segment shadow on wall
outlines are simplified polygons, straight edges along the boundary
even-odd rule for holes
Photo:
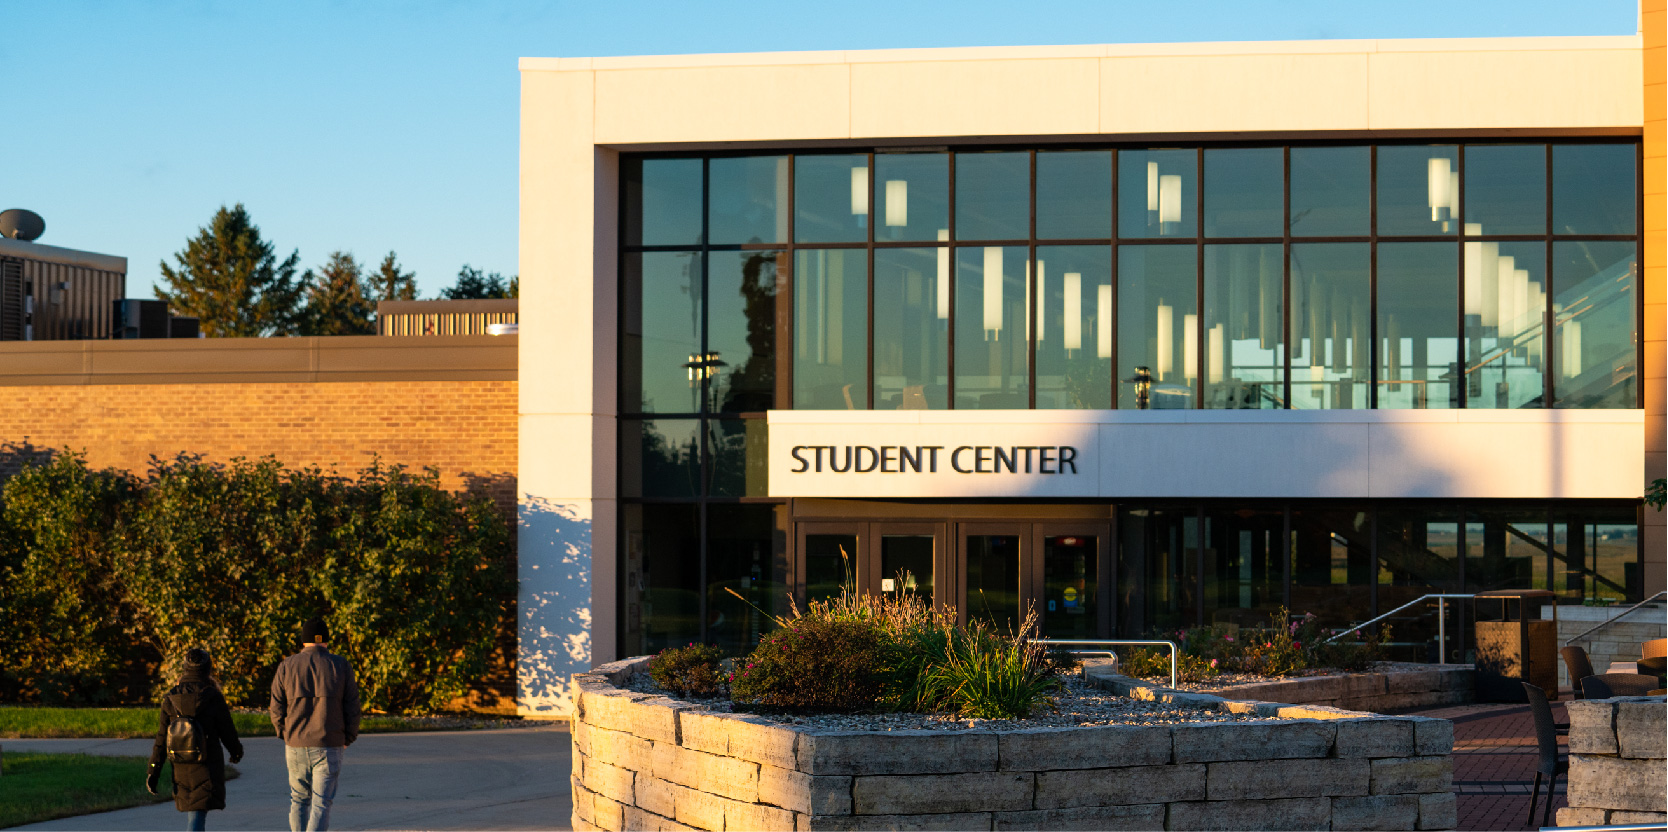
[[[517,671],[520,706],[522,714],[560,716],[571,711],[571,675],[590,669],[592,521],[575,505],[524,495],[520,505],[518,531],[520,547],[518,610],[520,644]]]
[[[20,441],[0,441],[0,485],[23,469],[27,465],[46,465],[61,451],[33,445],[27,436]]]

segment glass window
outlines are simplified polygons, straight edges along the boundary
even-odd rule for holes
[[[1555,590],[1566,600],[1603,605],[1636,601],[1642,597],[1639,528],[1635,507],[1625,506],[1558,509],[1554,514],[1553,545]]]
[[[1118,407],[1133,409],[1183,409],[1193,407],[1193,392],[1198,372],[1197,261],[1194,246],[1125,246],[1120,249],[1117,299],[1119,323],[1117,345],[1119,368]]]
[[[868,327],[867,255],[863,250],[799,250],[796,254],[794,285],[794,334],[795,346],[793,370],[794,407],[801,409],[867,409]]]
[[[1360,622],[1371,609],[1372,560],[1371,517],[1367,506],[1307,506],[1291,509],[1291,611],[1294,615],[1314,614],[1323,626],[1346,627]]]
[[[1467,592],[1473,593],[1503,589],[1546,589],[1549,554],[1547,512],[1544,506],[1517,507],[1505,506],[1472,510],[1466,513],[1465,546]]]
[[[1465,152],[1464,209],[1467,235],[1528,234],[1546,234],[1546,147],[1542,145],[1496,145],[1492,146],[1467,146]]]
[[[1466,406],[1473,408],[1519,408],[1544,406],[1544,314],[1546,309],[1545,252],[1544,243],[1472,242],[1465,243],[1465,292]]]
[[[870,205],[870,181],[867,155],[800,155],[794,159],[795,234],[797,242],[861,242],[867,240]]]
[[[1081,535],[1056,535],[1043,538],[1044,603],[1042,607],[1044,637],[1060,639],[1096,639],[1098,630],[1097,537]]]
[[[626,223],[624,238],[627,245],[699,245],[702,241],[702,175],[703,163],[701,159],[631,159],[626,162],[622,177],[625,183]]]
[[[1192,237],[1197,235],[1197,153],[1193,150],[1126,150],[1119,153],[1119,234],[1126,238]]]
[[[874,238],[880,241],[931,241],[948,239],[948,154],[880,154],[876,156],[875,204],[877,213]]]
[[[1196,508],[1179,506],[1121,510],[1118,521],[1120,576],[1117,586],[1121,595],[1119,632],[1126,638],[1139,638],[1142,634],[1163,632],[1196,625],[1198,621],[1199,538]]]
[[[1279,409],[1284,406],[1283,279],[1284,270],[1282,246],[1278,244],[1214,245],[1205,249],[1204,407],[1228,409]]]
[[[806,598],[807,602],[838,599],[843,590],[856,591],[856,564],[859,556],[856,534],[806,534],[804,547]]]
[[[769,615],[784,615],[787,601],[784,562],[774,546],[777,529],[776,505],[712,505],[708,507],[707,542],[707,642],[716,644],[730,654],[742,654],[756,646],[761,635],[774,628]]]
[[[878,409],[942,409],[947,407],[949,288],[949,248],[923,249],[875,249],[874,256],[874,407]]]
[[[1205,624],[1260,628],[1267,627],[1271,616],[1284,603],[1284,512],[1282,508],[1242,509],[1206,509],[1203,553]]]
[[[1378,150],[1378,235],[1383,236],[1456,234],[1458,230],[1459,178],[1456,146],[1381,146]]]
[[[1111,357],[1113,342],[1113,294],[1110,279],[1111,247],[1103,246],[1041,246],[1037,248],[1037,295],[1040,300],[1035,336],[1036,386],[1036,407],[1040,409],[1105,409],[1111,406]]]
[[[721,157],[709,160],[709,237],[713,244],[779,243],[787,241],[788,165],[787,156]]]
[[[1457,247],[1447,243],[1389,243],[1378,246],[1377,282],[1378,300],[1378,408],[1417,409],[1454,407],[1454,380],[1458,363],[1457,331],[1458,318]]]
[[[1024,239],[1030,237],[1030,153],[960,153],[956,155],[956,237],[962,240]]]
[[[645,420],[626,419],[620,422],[620,484],[622,496],[631,497],[695,497],[701,495],[701,452],[698,419],[667,419]]]
[[[1369,392],[1371,294],[1369,245],[1362,243],[1294,244],[1291,248],[1292,409],[1359,409],[1371,407]]]
[[[1553,234],[1634,234],[1637,226],[1636,144],[1597,144],[1593,145],[1553,145]]]
[[[1290,153],[1290,221],[1292,236],[1367,236],[1370,232],[1371,206],[1371,152],[1369,146],[1349,147],[1293,147]]]
[[[624,601],[622,612],[622,640],[625,650],[635,656],[696,642],[701,638],[700,603],[701,538],[698,505],[625,504],[621,506],[625,574],[621,583]]]
[[[708,256],[708,309],[707,358],[709,366],[710,410],[721,412],[756,412],[774,408],[776,352],[776,300],[779,264],[787,258],[783,252],[761,251],[712,251]]]
[[[1209,237],[1278,237],[1283,234],[1284,192],[1284,156],[1282,148],[1238,148],[1205,150],[1205,235]]]
[[[1558,408],[1632,408],[1638,406],[1636,297],[1637,273],[1636,246],[1631,242],[1557,242],[1554,247],[1554,403]]]
[[[1110,151],[1039,151],[1036,155],[1036,232],[1039,239],[1096,239],[1111,237],[1112,158]]]
[[[734,497],[769,497],[768,480],[768,423],[763,419],[714,419],[706,421],[708,429],[708,446],[711,457],[711,484],[708,492],[711,496]]]
[[[981,620],[994,626],[997,632],[1007,634],[1019,632],[1020,616],[1020,538],[1016,535],[986,535],[970,534],[965,538],[966,560],[966,612],[969,620]]]
[[[1459,548],[1460,515],[1456,509],[1433,507],[1405,508],[1391,507],[1378,510],[1378,609],[1387,612],[1428,593],[1460,593]],[[1407,651],[1401,658],[1408,661],[1436,662],[1439,645],[1439,622],[1435,614],[1423,614],[1396,621],[1393,634],[1395,642],[1418,645],[1393,649]],[[1447,662],[1463,661],[1463,605],[1451,601],[1447,606]]]
[[[702,281],[701,255],[693,252],[648,252],[624,254],[626,293],[621,362],[626,371],[622,392],[622,406],[626,412],[697,412],[700,408],[702,321]]]
[[[935,537],[931,535],[880,535],[880,578],[882,594],[889,595],[913,594],[929,606],[933,603]]]
[[[1028,407],[1028,263],[1026,247],[990,247],[957,248],[955,305],[956,309],[956,407],[962,409],[1023,409]]]

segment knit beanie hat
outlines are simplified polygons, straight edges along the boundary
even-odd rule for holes
[[[205,649],[193,648],[185,653],[182,663],[182,672],[187,675],[201,675],[206,676],[212,673],[212,664],[210,654]]]
[[[302,644],[325,643],[330,642],[330,635],[327,627],[321,617],[313,617],[302,624],[300,635]]]

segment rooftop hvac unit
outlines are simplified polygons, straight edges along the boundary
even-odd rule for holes
[[[170,322],[167,302],[158,300],[119,299],[113,302],[112,331],[111,337],[115,339],[170,338]]]

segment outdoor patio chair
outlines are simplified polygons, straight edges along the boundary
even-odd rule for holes
[[[1641,657],[1636,666],[1642,674],[1656,676],[1660,685],[1668,671],[1668,638],[1644,641],[1641,645]]]
[[[1605,699],[1624,696],[1646,696],[1659,685],[1656,677],[1639,674],[1614,673],[1590,676],[1582,680],[1584,699]]]
[[[1557,738],[1557,724],[1554,720],[1550,704],[1543,689],[1525,681],[1523,685],[1534,721],[1538,751],[1538,759],[1527,822],[1532,825],[1543,776],[1546,780],[1545,806],[1540,827],[1549,826],[1557,777],[1567,774],[1569,765],[1567,760],[1559,758]]]
[[[1581,679],[1594,675],[1594,671],[1584,648],[1574,645],[1564,647],[1560,651],[1560,655],[1566,667],[1572,690],[1576,699],[1582,699],[1581,686]]]

